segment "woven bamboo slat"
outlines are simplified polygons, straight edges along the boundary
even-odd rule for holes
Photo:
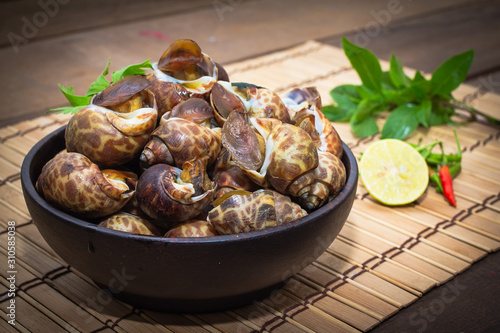
[[[463,157],[462,172],[455,182],[457,208],[450,207],[432,187],[415,203],[401,207],[389,207],[376,203],[360,182],[353,208],[339,236],[317,260],[289,280],[282,288],[263,300],[257,300],[246,306],[222,312],[202,314],[175,314],[139,309],[110,298],[91,281],[60,259],[45,242],[32,222],[23,199],[19,173],[24,156],[35,143],[68,121],[71,116],[48,114],[0,129],[0,261],[7,262],[7,225],[9,221],[16,221],[17,301],[16,329],[22,332],[35,331],[41,326],[53,331],[69,330],[115,332],[358,332],[367,331],[414,301],[434,287],[446,282],[488,254],[500,249],[500,129],[481,122],[472,122],[456,128],[460,140]],[[311,41],[292,48],[225,66],[233,81],[249,82],[271,88],[281,94],[298,87],[317,86],[324,104],[332,103],[329,91],[334,86],[347,83],[360,84],[359,79],[340,49]],[[500,105],[500,96],[462,84],[457,90],[455,96],[492,115]],[[447,153],[457,153],[451,126],[439,126],[417,132],[409,138],[410,142],[442,140]],[[343,140],[358,157],[373,142],[379,140],[379,135],[361,139],[354,136],[348,124],[336,123],[335,127]],[[9,284],[3,271],[0,280],[0,304],[6,304]],[[0,330],[10,333],[17,330],[0,320]],[[381,125],[387,116],[382,115],[378,121]],[[0,310],[5,319],[5,306]],[[387,62],[382,62],[382,67],[387,68]]]
[[[23,154],[13,149],[6,145],[1,144],[3,145],[0,145],[0,156],[4,159],[19,167],[20,168],[24,159],[25,154]]]

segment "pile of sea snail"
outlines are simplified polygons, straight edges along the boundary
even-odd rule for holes
[[[141,75],[127,76],[94,96],[90,104],[75,113],[70,119],[65,132],[66,149],[55,156],[44,166],[35,186],[49,203],[75,216],[93,221],[104,227],[145,235],[172,237],[200,237],[247,232],[283,224],[295,220],[320,207],[337,195],[345,184],[346,174],[342,160],[343,148],[338,133],[322,113],[320,95],[314,87],[293,90],[280,97],[271,90],[251,84],[231,82],[224,68],[213,60],[192,40],[177,40],[169,46],[151,72]]]

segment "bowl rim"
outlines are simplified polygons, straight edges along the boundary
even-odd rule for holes
[[[33,160],[38,151],[50,141],[54,140],[65,131],[67,125],[62,125],[61,127],[53,131],[37,142],[30,150],[24,159],[21,168],[21,180],[23,191],[33,199],[41,208],[60,219],[68,221],[78,227],[96,232],[102,233],[110,237],[123,238],[132,238],[136,241],[141,241],[158,243],[194,245],[205,243],[211,243],[230,242],[248,240],[256,238],[269,237],[287,230],[296,228],[309,223],[317,217],[322,215],[348,198],[351,193],[357,189],[358,175],[358,167],[356,158],[348,146],[342,141],[344,151],[342,159],[346,158],[349,163],[349,168],[346,168],[347,177],[345,185],[335,198],[318,209],[301,218],[285,224],[264,229],[237,234],[211,236],[203,237],[175,237],[169,238],[161,236],[155,236],[139,235],[117,230],[100,227],[96,224],[79,218],[63,211],[49,204],[38,192],[35,187],[36,180],[31,179],[30,171]]]

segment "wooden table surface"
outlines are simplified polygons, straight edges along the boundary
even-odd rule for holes
[[[306,1],[292,0],[220,0],[168,1],[151,0],[141,1],[54,0],[30,1],[14,0],[0,3],[0,70],[2,77],[0,81],[0,127],[41,116],[49,109],[67,104],[57,85],[74,85],[76,93],[84,93],[88,85],[101,73],[109,56],[114,69],[157,56],[173,41],[180,38],[190,38],[197,41],[205,52],[221,64],[229,64],[300,44],[310,39],[339,47],[342,36],[346,36],[357,44],[370,49],[381,59],[388,60],[392,52],[402,60],[403,65],[429,73],[452,55],[471,49],[475,49],[475,59],[465,83],[484,91],[500,93],[500,0],[446,0],[442,1],[380,0],[365,1],[315,0]],[[432,290],[373,329],[373,332],[425,331],[430,332],[491,332],[500,330],[500,255],[497,251],[445,284]],[[428,312],[450,289],[455,287],[457,299],[451,306],[438,313]],[[495,116],[500,119],[500,110]]]

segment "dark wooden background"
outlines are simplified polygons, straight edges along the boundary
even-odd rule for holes
[[[192,1],[128,0],[14,0],[0,2],[0,98],[2,105],[0,112],[0,126],[42,115],[47,109],[67,104],[56,84],[74,85],[77,93],[85,93],[87,87],[101,72],[108,57],[111,57],[111,69],[117,69],[128,64],[150,59],[154,62],[174,39],[189,38],[196,40],[205,52],[221,63],[225,64],[296,45],[311,39],[338,46],[342,36],[370,49],[381,59],[389,59],[391,52],[401,59],[404,65],[431,72],[452,55],[470,49],[475,49],[475,60],[469,73],[468,83],[500,92],[500,0],[381,0],[359,1],[324,0],[196,0]]]
[[[452,55],[471,49],[475,50],[475,58],[466,82],[485,91],[500,92],[500,0],[381,0],[359,1],[323,0],[196,0],[192,1],[128,0],[43,0],[39,1],[13,0],[0,3],[0,127],[42,115],[50,108],[67,105],[57,85],[73,85],[77,93],[84,94],[88,86],[102,71],[107,59],[111,56],[111,71],[147,59],[155,61],[172,41],[181,38],[192,38],[216,61],[226,64],[290,47],[311,39],[340,47],[341,36],[346,36],[352,41],[373,51],[379,58],[388,60],[392,52],[402,60],[403,65],[430,73]],[[375,328],[375,332],[425,331],[430,332],[500,332],[500,257],[497,253],[487,257],[453,280],[425,295],[418,301]],[[438,315],[424,315],[453,286],[458,287],[457,300]]]

